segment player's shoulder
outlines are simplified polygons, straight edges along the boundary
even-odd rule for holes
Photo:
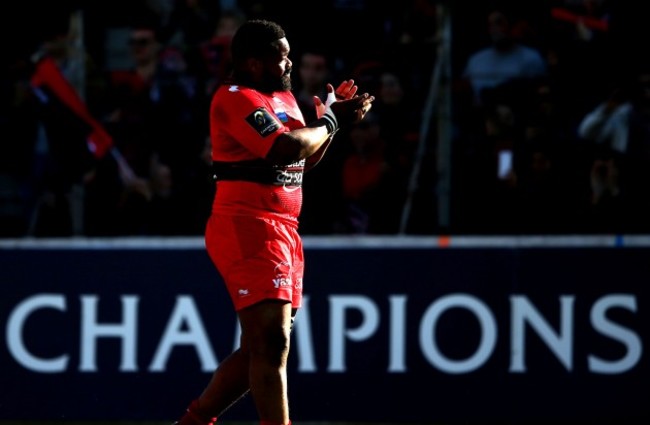
[[[215,92],[212,99],[212,108],[230,110],[234,108],[237,109],[248,109],[250,106],[258,103],[259,95],[252,89],[234,84],[223,84]]]
[[[234,84],[222,84],[216,89],[214,96],[217,97],[233,97],[240,96],[245,92],[245,88]]]
[[[249,87],[232,84],[226,84],[219,87],[215,93],[214,97],[220,99],[226,99],[230,102],[242,101],[243,102],[257,101],[265,97],[259,92]]]

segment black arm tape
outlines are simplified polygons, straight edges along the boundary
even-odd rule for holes
[[[324,116],[314,122],[320,125],[325,125],[327,130],[328,134],[333,134],[338,128],[336,120],[329,116],[330,115],[325,114]]]

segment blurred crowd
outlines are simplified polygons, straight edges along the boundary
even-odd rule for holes
[[[294,91],[308,123],[314,116],[313,95],[324,97],[325,84],[353,77],[361,89],[378,98],[365,121],[338,133],[324,160],[304,177],[304,208],[300,223],[302,234],[498,234],[645,233],[650,231],[650,193],[646,188],[650,175],[650,64],[643,50],[630,47],[646,34],[635,14],[615,2],[604,0],[469,1],[413,0],[390,2],[332,0],[313,3],[308,11],[300,1],[204,0],[101,0],[90,2],[25,2],[10,15],[20,29],[1,36],[12,46],[5,49],[0,72],[0,237],[119,236],[201,236],[213,197],[207,112],[212,92],[229,72],[229,39],[246,18],[271,18],[285,27],[292,50]],[[423,119],[435,128],[445,121],[423,115],[439,56],[441,26],[446,12],[451,18],[452,75],[437,88],[451,91],[451,158],[439,158],[437,128],[423,134]],[[450,203],[440,205],[440,160],[450,161]],[[449,222],[440,219],[442,206],[448,207]],[[414,202],[405,216],[406,199]]]

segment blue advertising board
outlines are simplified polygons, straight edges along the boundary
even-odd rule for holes
[[[442,244],[435,238],[396,242],[386,239],[306,239],[305,304],[294,325],[289,370],[290,400],[294,421],[416,422],[421,423],[488,421],[585,421],[608,420],[618,423],[642,423],[650,418],[650,377],[647,347],[650,337],[650,245],[638,244],[524,244],[515,239],[505,243],[487,243],[482,239],[463,244],[461,237]],[[0,381],[0,420],[174,420],[203,388],[215,367],[236,347],[240,329],[220,278],[198,239],[187,241],[96,241],[45,243],[6,243],[0,246]],[[226,414],[230,420],[256,420],[252,402],[248,397]]]

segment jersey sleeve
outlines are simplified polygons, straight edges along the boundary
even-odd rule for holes
[[[223,141],[237,142],[255,157],[264,159],[278,136],[288,130],[271,109],[265,97],[256,92],[246,89],[239,89],[232,86],[217,95],[214,100],[211,116],[211,124],[214,129],[213,137],[219,138]]]

